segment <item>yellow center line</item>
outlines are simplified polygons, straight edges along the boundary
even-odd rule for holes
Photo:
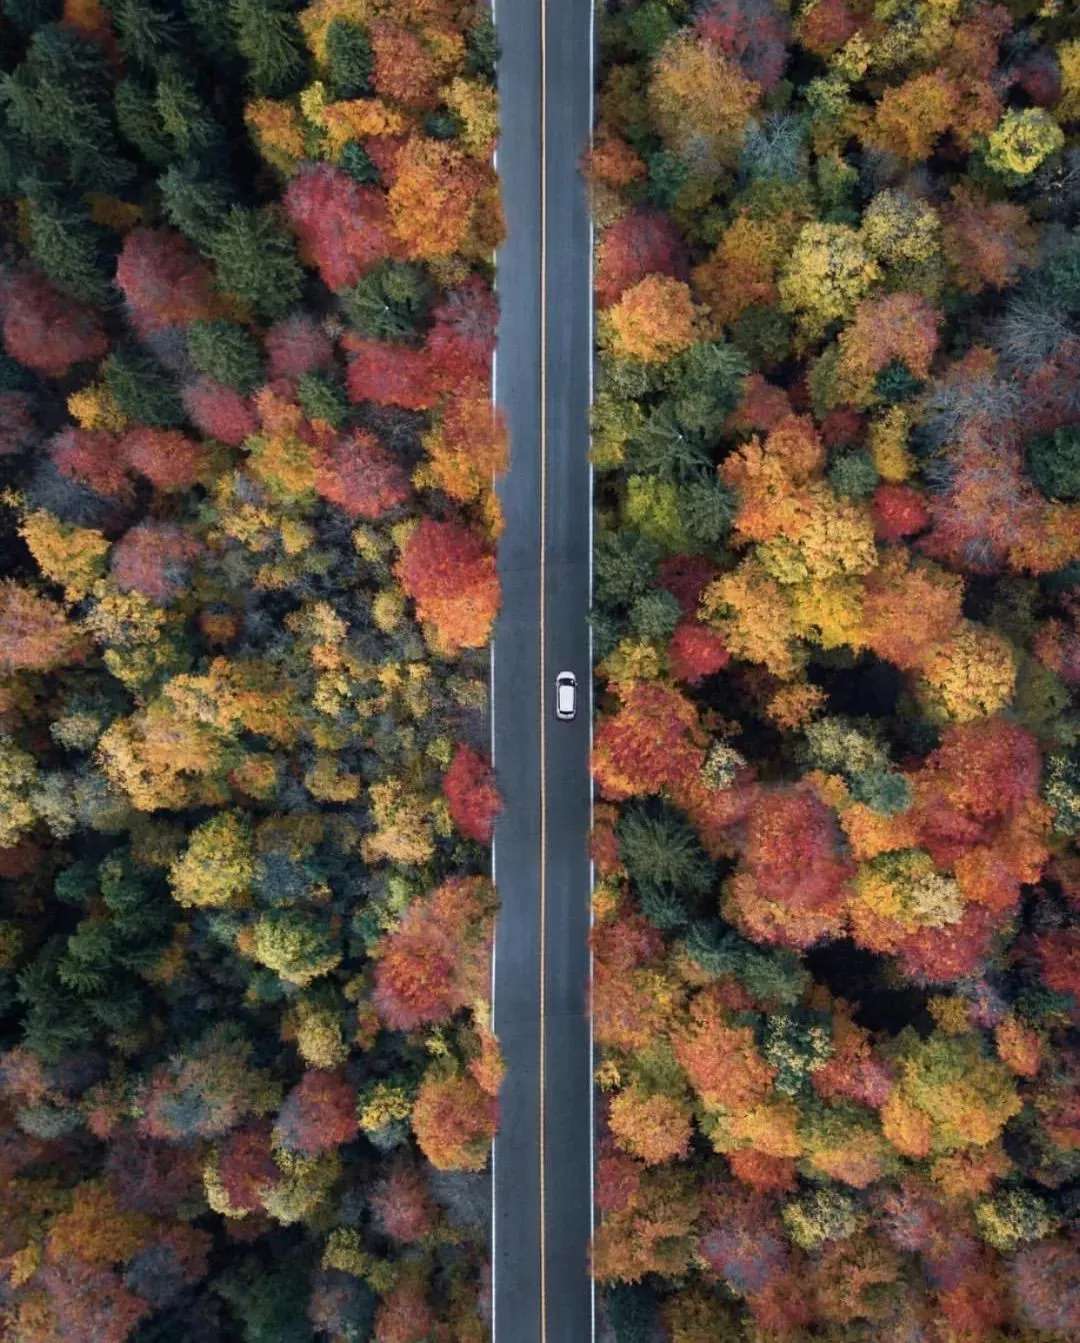
[[[545,1122],[546,986],[546,905],[547,798],[546,779],[547,697],[545,640],[546,586],[547,407],[547,172],[546,157],[547,83],[547,0],[540,0],[541,47],[540,152],[540,420],[539,430],[540,482],[540,581],[539,604],[540,734],[540,857],[539,906],[539,1156],[540,1288],[541,1343],[547,1341],[547,1324]]]

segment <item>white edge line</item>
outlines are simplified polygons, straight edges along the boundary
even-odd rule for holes
[[[588,671],[589,699],[589,805],[590,841],[594,822],[595,787],[591,771],[595,686],[593,670],[593,628],[591,622],[593,587],[594,470],[591,458],[591,422],[586,436],[589,447],[588,584],[589,623],[588,628],[589,667]],[[595,1048],[592,1007],[593,955],[590,938],[588,965],[589,1021],[589,1081],[590,1257],[595,1239]],[[595,226],[591,200],[587,198],[589,263],[588,268],[588,397],[590,412],[594,399],[595,334],[594,329],[594,268]],[[591,0],[589,34],[589,149],[594,141],[595,55],[595,25],[597,0]],[[591,1343],[595,1343],[597,1327],[597,1288],[589,1263],[591,1327]],[[596,866],[590,857],[589,868],[589,926],[591,935],[595,918],[593,897]]]
[[[496,1285],[497,1263],[496,1243],[497,1233],[496,1202],[496,1133],[492,1139],[490,1148],[491,1190],[490,1252],[491,1262],[491,1336],[493,1341],[497,1339],[496,1315],[497,1309],[497,1294]],[[490,760],[493,774],[495,770],[495,636],[493,627],[490,645],[489,666],[489,694]],[[495,1004],[498,915],[492,928],[490,999],[490,1030],[495,1034]],[[497,369],[498,333],[491,357],[491,401],[493,413],[497,407]],[[496,860],[496,839],[493,831],[490,855],[491,879],[497,894]],[[498,289],[497,253],[492,253],[493,270],[492,291],[497,299]],[[498,142],[492,155],[492,165],[498,182]],[[496,23],[496,0],[489,0],[492,23]],[[493,471],[492,490],[496,488],[496,477]],[[496,71],[496,88],[498,91],[498,71]],[[500,104],[500,127],[501,131],[502,112]]]

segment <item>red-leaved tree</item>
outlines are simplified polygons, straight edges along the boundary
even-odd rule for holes
[[[676,628],[668,644],[667,654],[672,675],[678,680],[694,685],[726,667],[731,657],[722,639],[713,631],[694,620],[683,620]]]
[[[337,292],[350,287],[392,253],[395,241],[387,219],[385,195],[379,188],[361,185],[346,173],[327,163],[305,165],[291,181],[284,195],[285,209],[301,244],[302,255],[318,268],[323,279],[330,289]]]
[[[488,285],[478,276],[471,276],[465,283],[447,293],[433,313],[433,325],[427,337],[426,346],[433,376],[442,392],[459,391],[468,383],[483,383],[489,376],[491,357],[495,347],[498,304]]]
[[[876,537],[882,541],[894,543],[925,529],[931,521],[931,514],[924,497],[920,491],[906,484],[884,482],[878,486],[874,493],[871,505]]]
[[[185,529],[177,525],[147,520],[130,529],[113,547],[111,558],[112,575],[118,586],[125,591],[136,590],[160,606],[170,605],[187,586],[190,566],[201,550],[200,543]]]
[[[424,1171],[414,1160],[404,1156],[398,1156],[370,1195],[370,1207],[375,1224],[384,1235],[400,1243],[413,1243],[423,1240],[434,1227],[437,1211]]]
[[[278,1113],[275,1128],[277,1138],[284,1149],[312,1156],[331,1150],[355,1137],[357,1131],[356,1092],[341,1070],[331,1071],[314,1069],[306,1072],[301,1080],[287,1095]]]
[[[463,836],[482,844],[491,843],[495,819],[502,807],[490,762],[467,745],[459,745],[441,784],[441,791],[448,804],[451,817]]]
[[[688,258],[678,230],[669,217],[656,211],[637,210],[615,221],[603,234],[598,251],[595,279],[595,288],[598,305],[605,307],[617,302],[625,291],[653,272],[685,280],[688,270]]]
[[[415,601],[418,619],[433,626],[434,638],[441,652],[485,646],[499,605],[499,586],[494,556],[483,539],[457,522],[424,518],[404,543],[394,573],[408,595]]]
[[[788,27],[786,20],[771,0],[708,0],[699,13],[696,27],[703,38],[737,61],[745,75],[759,84],[765,93],[772,92],[780,82],[787,60]]]
[[[840,934],[843,926],[842,913],[853,869],[851,861],[841,856],[836,818],[813,793],[804,788],[764,790],[750,809],[739,869],[731,883],[727,913],[755,940],[802,949],[823,938]]]
[[[47,671],[80,658],[82,646],[77,631],[69,621],[62,607],[51,600],[12,580],[4,580],[0,585],[0,671]]]
[[[404,1274],[387,1293],[377,1309],[375,1320],[374,1343],[425,1343],[429,1340],[438,1340],[441,1333],[436,1315],[427,1301],[424,1276],[416,1271]]]
[[[305,374],[330,365],[333,358],[333,343],[314,318],[306,314],[297,314],[274,324],[266,333],[265,346],[269,361],[269,378],[298,378]]]
[[[127,235],[117,264],[116,281],[128,304],[133,324],[143,335],[173,325],[186,325],[193,321],[209,319],[216,316],[220,305],[214,294],[214,273],[182,234],[168,227],[155,228],[136,228]]]
[[[34,371],[49,377],[62,377],[77,363],[102,357],[108,351],[108,340],[96,312],[59,294],[40,274],[24,268],[12,274],[5,284],[2,300],[4,346],[10,356]]]
[[[442,1075],[429,1068],[420,1086],[412,1113],[413,1130],[421,1150],[435,1168],[441,1170],[482,1170],[487,1163],[490,1144],[498,1127],[498,1103],[495,1097],[486,1094],[471,1076]]]
[[[105,430],[89,430],[71,426],[60,431],[48,444],[48,452],[60,474],[92,489],[104,496],[115,499],[126,497],[130,491],[130,481],[126,458],[117,436]]]
[[[345,336],[341,343],[351,356],[347,372],[347,386],[350,399],[355,402],[371,401],[382,404],[391,404],[414,410],[432,409],[438,398],[437,380],[433,374],[431,356],[427,349],[416,350],[394,343]]]
[[[0,457],[14,455],[30,446],[35,436],[35,424],[31,399],[26,393],[14,391],[0,392]]]
[[[636,682],[620,688],[621,705],[616,712],[602,716],[594,737],[593,772],[602,793],[613,801],[653,793],[676,785],[699,771],[705,755],[695,706],[676,689],[658,682]]]
[[[231,1208],[238,1213],[259,1211],[263,1206],[263,1195],[281,1180],[281,1171],[273,1159],[271,1143],[271,1127],[268,1122],[259,1120],[235,1129],[218,1149],[217,1171]]]
[[[337,438],[320,454],[315,483],[319,494],[351,516],[374,520],[404,503],[410,494],[410,485],[404,469],[371,432],[358,430],[347,436]]]
[[[234,389],[206,376],[202,376],[182,389],[182,400],[187,415],[203,434],[231,446],[238,446],[259,429],[258,421],[247,399]]]
[[[481,877],[454,877],[409,905],[398,928],[383,939],[378,949],[373,1000],[380,1017],[390,1028],[405,1030],[447,1019],[482,996],[487,983],[495,901],[491,882]]]
[[[207,467],[208,457],[204,446],[177,430],[138,426],[123,435],[119,450],[132,470],[145,477],[158,489],[166,493],[182,490],[194,485]]]

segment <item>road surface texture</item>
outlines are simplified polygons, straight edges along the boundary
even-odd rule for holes
[[[586,1263],[592,1207],[590,1030],[586,1013],[590,882],[587,842],[590,808],[588,761],[592,677],[588,628],[591,487],[587,456],[591,357],[590,226],[578,161],[590,132],[592,63],[590,0],[496,0],[496,20],[502,51],[499,73],[503,123],[498,159],[509,236],[497,259],[501,314],[495,381],[496,399],[508,414],[512,464],[499,489],[506,523],[498,554],[504,604],[495,631],[493,662],[493,750],[504,807],[495,835],[495,874],[502,901],[493,966],[494,1022],[507,1062],[493,1172],[494,1323],[496,1343],[587,1343],[593,1337],[593,1301]],[[576,673],[579,689],[577,719],[568,723],[554,719],[554,678],[563,669]]]

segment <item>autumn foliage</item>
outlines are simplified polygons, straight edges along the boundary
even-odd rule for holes
[[[92,309],[70,301],[51,287],[42,276],[27,270],[15,273],[8,278],[3,297],[3,344],[8,354],[34,371],[50,377],[63,377],[73,365],[102,357],[108,347],[108,341],[99,318]]]
[[[488,640],[499,602],[498,586],[494,556],[475,534],[454,523],[424,519],[406,540],[394,571],[405,591],[415,601],[418,619],[432,625],[437,646],[446,651],[483,646]]]
[[[708,0],[684,7],[629,1],[600,16],[598,123],[584,166],[596,228],[597,353],[591,455],[596,481],[593,636],[596,681],[592,1016],[601,1102],[592,1267],[615,1340],[923,1339],[937,1343],[1070,1338],[1077,1328],[1077,1252],[1067,1200],[1080,1136],[1077,1056],[1080,779],[1073,692],[1080,678],[1077,579],[1080,558],[1078,200],[1055,186],[1078,152],[1080,48],[1073,25],[987,1],[904,12],[847,1]]]
[[[68,2],[3,8],[0,33],[0,827],[0,1336],[24,1343],[128,1343],[151,1339],[483,1343],[491,1289],[484,1230],[463,1207],[489,1159],[505,1068],[488,1001],[496,898],[486,852],[500,804],[494,770],[475,746],[487,739],[487,646],[500,596],[494,555],[501,524],[495,485],[511,449],[490,389],[499,308],[491,259],[504,231],[493,153],[498,139],[497,38],[488,7],[461,0],[236,0],[231,5]]]
[[[480,1170],[487,1164],[489,1147],[497,1127],[498,1106],[495,1098],[486,1095],[471,1077],[438,1077],[429,1073],[422,1084],[413,1108],[412,1122],[421,1150],[436,1169]]]
[[[398,929],[388,936],[380,951],[373,1000],[382,1018],[394,1029],[410,1029],[422,1024],[445,1019],[482,997],[492,934],[492,891],[484,878],[454,878],[411,906]]]
[[[483,844],[491,843],[495,819],[502,808],[490,763],[485,758],[468,746],[458,746],[441,786],[454,823],[465,837]]]
[[[346,438],[337,438],[322,452],[314,483],[320,494],[351,517],[375,520],[404,503],[409,496],[409,486],[404,471],[372,433],[361,430]]]
[[[361,186],[345,173],[324,163],[305,168],[294,177],[284,195],[284,207],[303,247],[330,290],[340,291],[351,286],[392,253],[393,243],[386,215],[385,197],[377,189]]]

